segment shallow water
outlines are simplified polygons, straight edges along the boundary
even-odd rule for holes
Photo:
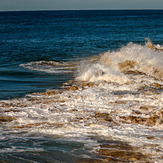
[[[2,124],[1,133],[2,144],[1,151],[1,156],[10,160],[17,159],[21,161],[23,159],[39,161],[40,156],[49,162],[52,159],[69,162],[74,162],[94,159],[94,161],[106,160],[123,161],[160,161],[162,160],[162,148],[163,144],[162,137],[162,133],[163,91],[162,93],[163,85],[162,77],[155,74],[162,74],[162,61],[158,60],[163,56],[162,50],[156,51],[144,46],[133,44],[125,47],[114,53],[105,53],[92,62],[92,58],[85,60],[85,67],[90,66],[87,69],[83,68],[83,63],[80,61],[76,69],[80,72],[74,80],[69,83],[65,83],[62,90],[48,90],[43,93],[37,93],[27,94],[26,97],[12,100],[5,100],[0,102],[2,116],[0,118]],[[127,57],[128,64],[125,64],[126,69],[121,70],[121,66],[117,67],[121,62],[125,62],[124,58],[118,63],[114,62],[114,66],[104,64],[101,60],[106,55],[113,57],[118,54],[121,58],[125,49],[135,48],[139,50],[129,54],[133,61],[139,61],[136,66],[131,65]],[[154,69],[158,71],[145,71],[140,67],[146,62],[147,68]],[[25,66],[39,66],[41,65],[33,63]],[[113,147],[111,142],[115,141],[118,144]],[[142,60],[150,55],[151,60]],[[108,143],[105,149],[105,144],[109,139],[110,143]],[[68,69],[73,67],[72,64],[66,68]],[[140,57],[140,52],[143,53],[143,58]],[[134,58],[137,53],[138,58]],[[64,154],[64,158],[60,157]],[[52,66],[57,66],[51,63]],[[12,155],[8,156],[9,152]],[[7,146],[11,143],[10,147]],[[29,154],[26,153],[28,150]]]

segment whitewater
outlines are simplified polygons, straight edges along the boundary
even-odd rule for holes
[[[1,157],[5,159],[5,153],[20,152],[42,152],[46,150],[37,143],[37,138],[47,137],[56,141],[69,142],[75,149],[64,152],[70,162],[87,162],[91,161],[104,162],[114,161],[125,162],[163,162],[163,148],[163,49],[162,45],[153,45],[149,39],[144,45],[136,44],[131,42],[123,46],[117,50],[104,52],[98,55],[79,60],[63,62],[44,61],[29,62],[18,66],[35,71],[50,73],[69,73],[74,75],[75,78],[63,84],[62,89],[49,89],[44,92],[37,92],[28,94],[24,97],[0,101],[0,110],[1,114],[0,119],[1,124],[0,129],[0,139],[2,148],[0,150]],[[12,148],[8,146],[9,140],[15,140],[20,139],[24,141],[29,137],[36,139],[36,144],[33,148],[29,146],[25,146],[21,144],[12,144]],[[20,156],[11,156],[11,157],[21,161],[25,158]],[[81,145],[80,150],[77,150],[77,143]],[[29,157],[25,162],[30,160]],[[44,158],[44,156],[39,157]]]

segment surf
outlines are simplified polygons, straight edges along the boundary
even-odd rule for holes
[[[143,45],[129,43],[115,51],[110,51],[78,61],[65,62],[43,61],[31,62],[19,66],[35,71],[42,71],[46,73],[74,73],[73,79],[63,84],[62,89],[49,89],[44,92],[36,92],[28,94],[24,97],[10,100],[1,100],[0,103],[1,112],[0,121],[3,127],[16,135],[14,136],[24,139],[29,135],[39,135],[45,137],[52,137],[54,141],[58,141],[70,143],[72,141],[82,143],[81,147],[85,152],[85,157],[74,153],[73,159],[86,160],[90,160],[92,155],[96,155],[94,159],[100,161],[103,155],[102,160],[106,160],[113,159],[121,161],[130,161],[134,160],[139,161],[146,160],[161,161],[163,143],[161,139],[162,135],[163,101],[163,82],[162,78],[163,62],[163,50],[150,48],[147,43]],[[19,151],[19,147],[15,146],[9,152]],[[2,138],[6,131],[1,129]],[[120,153],[122,153],[130,156],[121,157]],[[1,148],[0,153],[3,155],[5,151]],[[39,147],[38,150],[45,151]],[[29,151],[38,149],[27,149]],[[118,144],[113,148],[113,144]],[[25,137],[22,133],[25,133]]]
[[[78,70],[79,74],[78,75],[77,80],[92,82],[104,81],[109,82],[115,82],[123,84],[128,82],[131,81],[128,76],[127,73],[132,72],[145,74],[161,80],[162,80],[163,76],[163,53],[161,49],[162,49],[160,45],[156,45],[160,48],[150,48],[153,47],[157,47],[150,42],[148,42],[144,45],[135,44],[131,42],[132,43],[129,43],[125,46],[121,47],[119,50],[110,52],[110,51],[100,54],[99,59],[95,62],[97,63],[89,64],[91,63],[81,65],[80,69]]]

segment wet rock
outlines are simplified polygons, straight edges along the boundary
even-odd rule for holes
[[[124,104],[128,103],[128,101],[122,100],[117,100],[112,103],[119,104]]]
[[[112,122],[113,120],[108,113],[95,113],[95,118],[99,120],[105,121]]]
[[[75,109],[69,109],[66,111],[71,112],[77,112],[79,110]]]
[[[129,70],[124,72],[125,74],[138,75],[143,75],[146,74],[137,70],[131,71],[132,70]]]
[[[46,90],[46,92],[39,93],[37,94],[44,95],[53,95],[60,94],[64,91],[60,90]]]
[[[161,109],[156,112],[158,113],[155,113],[151,111],[152,112],[148,112],[145,114],[149,116],[147,117],[140,116],[142,115],[142,113],[138,111],[134,112],[136,111],[132,112],[137,115],[124,116],[120,116],[121,119],[123,123],[129,123],[140,124],[149,126],[153,126],[157,124],[163,124],[163,110]],[[145,106],[141,107],[139,107],[143,110],[147,111],[148,108]],[[152,109],[152,106],[151,107]]]
[[[159,89],[163,88],[161,87],[163,86],[158,83],[153,83],[154,87],[158,88]]]
[[[89,87],[92,87],[96,84],[94,83],[90,83],[92,82],[88,83],[82,83],[81,86],[83,87],[87,87],[85,86]]]
[[[118,161],[118,160],[121,161],[131,161],[144,160],[146,157],[142,154],[138,152],[129,151],[121,150],[115,151],[117,150],[104,149],[100,149],[99,152],[99,154],[105,156],[103,155],[107,156],[106,160],[107,159],[108,160],[108,156],[110,156],[113,160],[113,158]],[[110,158],[109,159],[110,161]]]
[[[73,90],[78,90],[80,88],[76,86],[71,86],[65,89],[68,91]]]
[[[141,105],[140,110],[144,110],[147,111],[148,109],[148,107],[146,106],[142,106]]]
[[[145,123],[147,119],[148,118],[144,118],[139,116],[135,116],[131,115],[132,116],[126,116],[128,117],[123,116],[119,117],[124,120],[121,122],[125,123],[129,123],[140,124],[145,124]]]
[[[100,159],[96,158],[98,159],[94,158],[96,159],[90,158],[80,158],[82,159],[77,159],[73,160],[76,162],[74,163],[107,163],[109,162],[103,159]]]
[[[8,110],[4,110],[4,112],[20,112],[20,110],[14,109],[10,109]]]
[[[139,148],[133,147],[124,142],[111,140],[101,140],[103,141],[98,141],[101,145],[100,144],[100,148],[97,152],[101,157],[106,158],[104,159],[110,162],[120,162],[118,163],[125,162],[133,162],[137,161],[141,162],[142,161],[147,161],[148,163],[148,156],[144,155],[137,150],[141,150]]]
[[[6,107],[4,108],[15,107],[26,107],[25,103],[22,103],[16,100],[17,101],[8,102],[10,103],[0,102],[0,107]]]
[[[0,123],[3,122],[10,122],[16,119],[17,118],[12,117],[8,117],[0,116]]]
[[[154,126],[157,122],[159,118],[159,116],[155,115],[150,116],[147,120],[146,125],[150,126]]]
[[[95,118],[99,121],[109,122],[111,125],[120,125],[118,123],[113,120],[111,116],[107,113],[100,113],[96,112],[95,114]]]
[[[146,138],[151,140],[155,138],[152,136],[147,136]]]
[[[136,63],[136,62],[128,60],[122,63],[119,63],[118,65],[120,70],[123,71],[127,71],[135,67]]]
[[[140,111],[136,110],[135,109],[134,114],[142,114]]]
[[[6,108],[10,107],[10,104],[9,103],[1,102],[0,103],[0,107],[6,107]]]

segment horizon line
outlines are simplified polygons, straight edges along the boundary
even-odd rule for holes
[[[0,10],[0,12],[16,12],[23,11],[21,12],[26,11],[86,11],[93,10],[91,11],[95,10],[93,11],[98,10],[163,10],[162,8],[121,8],[123,9],[119,8],[114,8],[110,9],[34,9],[20,10]]]

